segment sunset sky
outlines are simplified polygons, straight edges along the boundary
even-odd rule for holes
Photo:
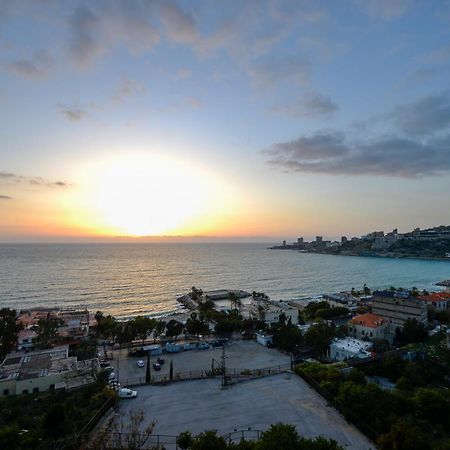
[[[450,2],[426,0],[247,1],[67,0],[0,0],[0,242],[99,240],[119,236],[196,236],[229,239],[278,240],[320,234],[330,238],[358,235],[377,229],[409,229],[450,223]]]

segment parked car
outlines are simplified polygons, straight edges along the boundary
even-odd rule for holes
[[[136,363],[139,368],[143,368],[144,366],[144,361],[140,360],[139,359]]]
[[[155,362],[154,364],[153,362],[153,367],[155,371],[157,371],[161,370],[161,366],[160,364]]]
[[[157,360],[157,363],[161,365],[165,364],[163,363],[165,362],[163,358],[159,358],[158,356]]]
[[[121,388],[118,392],[119,397],[122,398],[136,398],[137,396],[137,391],[132,390],[127,388]]]
[[[111,372],[108,377],[108,381],[111,381],[116,379],[116,376],[114,372]]]
[[[202,342],[198,344],[198,349],[208,349],[210,347],[208,343],[206,342]]]

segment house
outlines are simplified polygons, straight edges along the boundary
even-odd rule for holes
[[[450,293],[446,292],[434,292],[427,295],[422,295],[417,298],[425,302],[427,306],[436,310],[440,311],[444,311],[449,309],[450,299]]]
[[[30,329],[24,329],[19,332],[17,340],[17,349],[20,350],[26,350],[34,348],[34,343],[33,341],[38,337],[37,333],[34,330]]]
[[[279,322],[281,316],[283,316],[294,325],[298,325],[298,309],[292,306],[287,302],[282,300],[276,301],[272,301],[267,298],[261,298],[252,298],[250,308],[250,317],[263,321],[269,325]]]
[[[15,395],[40,392],[59,389],[71,389],[95,382],[100,369],[99,360],[96,358],[82,361],[78,361],[76,357],[68,357],[68,345],[45,350],[22,353],[13,352],[6,356],[0,367],[0,396]]]
[[[260,344],[266,347],[272,346],[273,344],[273,335],[269,334],[266,334],[262,332],[258,332],[257,334],[256,332],[256,341]]]
[[[364,339],[366,338],[370,340],[377,339],[385,339],[387,335],[389,326],[388,320],[376,314],[370,313],[355,315],[348,323],[348,334],[353,337],[360,339]]]
[[[372,347],[372,343],[368,341],[364,341],[348,337],[340,339],[334,339],[330,345],[329,350],[329,358],[334,361],[344,361],[350,359],[363,359],[368,358],[372,356],[371,352],[368,350]]]

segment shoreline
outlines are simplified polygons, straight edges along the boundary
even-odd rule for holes
[[[285,250],[296,251],[299,253],[303,253],[319,255],[334,256],[341,256],[360,257],[375,258],[398,259],[411,259],[437,261],[445,261],[450,262],[450,258],[448,257],[417,256],[390,255],[382,254],[362,254],[354,253],[356,254],[342,253],[333,253],[313,251],[304,250],[300,250],[294,247],[286,247],[287,248],[279,247],[269,247],[268,250]]]

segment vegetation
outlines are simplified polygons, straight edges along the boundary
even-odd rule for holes
[[[403,329],[397,328],[395,338],[396,344],[399,346],[403,346],[412,343],[417,343],[425,341],[428,336],[425,326],[421,323],[420,323],[415,319],[408,319],[404,324]]]
[[[376,441],[380,449],[386,450],[411,449],[426,449],[444,448],[450,439],[450,397],[448,373],[450,373],[450,355],[447,350],[447,356],[437,362],[427,358],[414,361],[403,360],[400,356],[390,355],[380,364],[373,364],[358,370],[354,369],[349,373],[341,372],[342,364],[329,364],[305,363],[296,367],[296,371],[309,382],[350,421],[351,421],[370,437]],[[366,375],[374,375],[386,377],[397,385],[395,390],[383,390],[377,385],[366,381]]]
[[[305,307],[303,311],[303,315],[306,320],[311,320],[330,319],[342,316],[347,316],[351,311],[346,307],[339,306],[335,307],[331,307],[329,303],[325,301],[315,303],[311,303]]]
[[[45,319],[39,319],[37,324],[36,331],[38,335],[37,341],[40,347],[45,348],[49,346],[50,341],[56,337],[57,335],[58,328],[63,324],[62,320],[49,314]]]
[[[2,361],[7,354],[15,347],[17,340],[17,336],[19,332],[23,327],[22,325],[16,323],[16,311],[8,308],[2,308],[0,311],[0,361]]]
[[[115,392],[105,387],[105,382],[99,381],[93,384],[72,392],[48,392],[36,394],[30,394],[7,397],[0,397],[0,448],[9,450],[24,449],[31,449],[42,450],[50,448],[61,448],[55,443],[66,439],[71,440],[101,408],[108,401],[113,403],[116,399]]]
[[[300,436],[293,425],[290,425],[278,423],[273,425],[266,431],[262,433],[260,439],[256,441],[250,441],[242,440],[238,443],[229,443],[214,430],[208,430],[194,437],[188,432],[181,433],[178,437],[177,442],[178,447],[185,450],[225,450],[229,449],[240,450],[342,450],[342,447],[334,440],[321,437],[313,439],[308,439]]]

